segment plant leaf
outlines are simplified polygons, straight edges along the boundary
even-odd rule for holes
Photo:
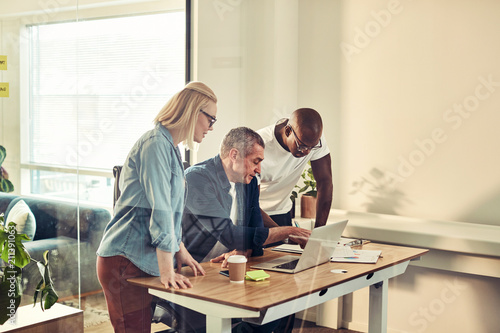
[[[317,196],[317,191],[315,190],[311,190],[307,192],[303,195],[313,196],[312,197],[316,198]]]
[[[5,159],[6,155],[6,149],[2,146],[0,144],[0,167],[1,165]]]
[[[1,259],[8,263],[8,264],[12,264],[17,267],[22,268],[28,264],[32,260],[29,254],[22,243],[22,240],[29,240],[29,237],[25,234],[18,234],[16,229],[16,225],[14,222],[10,222],[7,228],[0,231],[0,249],[2,249]]]
[[[37,261],[37,265],[42,276],[40,281],[37,286],[34,296],[34,306],[40,293],[40,303],[42,310],[48,309],[57,302],[58,296],[53,287],[53,282],[51,278],[49,266],[49,252],[48,250],[43,253],[45,264]]]
[[[7,179],[8,175],[5,169],[1,166],[5,159],[6,155],[6,149],[2,146],[0,144],[0,192],[11,192],[15,189],[14,188],[13,184]]]
[[[0,192],[11,192],[14,190],[14,186],[13,185],[9,180],[2,177],[0,177]]]
[[[33,304],[34,307],[36,304],[36,300],[37,302],[38,295],[40,292],[40,290],[41,286],[44,282],[43,278],[37,285],[35,291],[33,299],[34,299]]]
[[[46,290],[46,295],[44,303],[44,309],[49,309],[57,302],[58,298],[58,296],[53,287],[48,287]]]
[[[306,186],[302,187],[299,191],[299,193],[301,193],[307,190],[308,186]]]

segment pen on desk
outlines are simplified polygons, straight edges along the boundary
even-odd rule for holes
[[[296,227],[300,227],[300,226],[297,221],[294,220],[294,223]]]
[[[343,245],[350,246],[356,246],[364,244],[362,243],[364,242],[360,239],[356,239],[354,240],[349,242]]]

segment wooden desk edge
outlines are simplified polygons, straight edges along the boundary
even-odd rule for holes
[[[147,277],[133,278],[126,280],[132,284],[143,287],[169,293],[180,296],[187,297],[204,301],[213,302],[220,304],[252,311],[261,311],[277,305],[309,295],[327,288],[330,288],[348,281],[350,281],[365,275],[367,274],[362,274],[354,275],[339,282],[335,282],[327,286],[324,286],[320,288],[310,289],[307,293],[299,294],[286,300],[277,302],[273,304],[262,306],[249,306],[226,301],[220,299],[216,300],[196,294],[188,293],[176,292],[176,290],[162,286],[159,277]],[[417,250],[418,252],[403,259],[395,261],[377,269],[380,270],[406,262],[422,256],[429,252],[429,249],[424,249],[418,248],[397,246],[384,244],[373,243],[369,243],[370,247],[379,245],[400,248]],[[290,253],[279,252],[280,255],[289,255]],[[353,265],[373,265],[371,264],[356,264]],[[278,273],[281,274],[289,275],[285,273]],[[385,254],[382,251],[382,256]]]
[[[168,288],[161,286],[160,277],[141,277],[137,278],[133,278],[127,279],[128,282],[134,285],[150,289],[152,289],[184,297],[187,297],[203,301],[214,302],[214,300],[210,298],[204,297],[197,294],[189,294],[176,292],[176,290],[172,288]],[[255,311],[260,311],[266,308],[258,307],[252,307],[225,301],[219,299],[216,303],[246,310]]]

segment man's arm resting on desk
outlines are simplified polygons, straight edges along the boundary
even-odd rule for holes
[[[332,202],[333,194],[333,187],[331,163],[331,157],[329,153],[323,157],[317,160],[310,162],[314,177],[317,183],[317,195],[315,228],[326,224],[329,214]]]

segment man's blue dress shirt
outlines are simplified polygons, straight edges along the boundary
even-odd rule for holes
[[[183,241],[186,247],[195,260],[202,261],[212,249],[218,241],[231,250],[235,249],[240,250],[252,249],[252,256],[263,255],[262,246],[268,236],[268,229],[264,227],[259,204],[259,191],[256,177],[252,180],[250,184],[236,183],[236,195],[238,202],[238,218],[235,225],[230,218],[232,198],[229,192],[231,186],[224,170],[220,156],[217,156],[188,168],[185,172],[187,187],[187,195],[182,224],[183,234]]]

